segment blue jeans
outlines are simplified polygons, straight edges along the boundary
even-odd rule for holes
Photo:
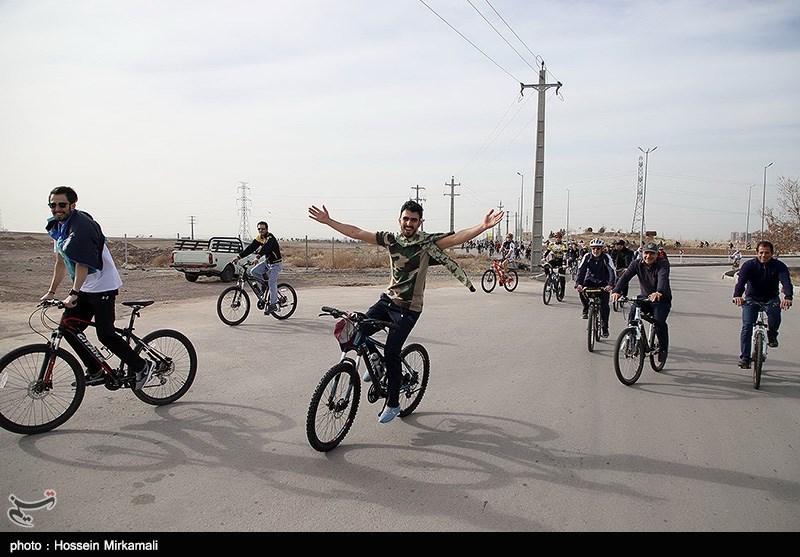
[[[415,325],[421,313],[403,308],[393,302],[383,293],[379,300],[367,310],[366,315],[370,318],[392,322],[399,326],[397,330],[392,329],[388,330],[384,352],[384,356],[386,368],[388,393],[386,405],[390,407],[399,407],[399,397],[402,372],[400,353],[404,344]],[[370,334],[375,331],[367,331],[365,326],[365,333]]]
[[[742,308],[742,327],[740,337],[740,358],[745,358],[750,359],[752,346],[751,346],[753,326],[757,320],[759,311],[756,306],[744,305]],[[766,309],[768,320],[768,339],[776,339],[781,321],[781,307],[768,307]],[[780,303],[779,296],[768,301],[768,303]]]
[[[641,306],[642,312],[651,313],[653,317],[656,334],[660,346],[660,350],[664,351],[668,351],[669,341],[667,319],[669,313],[671,309],[671,302],[663,302],[665,301],[653,302],[645,301]],[[635,306],[631,305],[629,316],[629,322],[633,319],[635,311]]]
[[[265,261],[262,261],[252,268],[250,273],[261,281],[264,282],[268,282],[270,293],[269,304],[277,304],[278,302],[277,280],[279,273],[282,268],[282,262],[278,262],[270,264]],[[268,280],[263,276],[268,272]]]

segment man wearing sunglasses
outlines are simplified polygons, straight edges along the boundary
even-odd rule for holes
[[[652,314],[660,347],[659,361],[666,361],[668,349],[668,333],[667,318],[671,308],[670,265],[667,259],[659,257],[659,246],[654,242],[649,242],[644,245],[642,252],[642,258],[634,260],[619,277],[611,295],[612,302],[616,301],[621,297],[623,290],[633,277],[638,276],[641,296],[647,298],[647,302],[642,306],[642,310]],[[632,316],[636,308],[632,306],[629,320]]]
[[[277,286],[279,274],[282,268],[282,260],[280,248],[277,240],[274,235],[269,232],[268,224],[264,221],[260,221],[257,225],[258,233],[252,242],[238,256],[233,259],[234,264],[242,258],[246,257],[252,253],[256,253],[255,264],[251,269],[249,273],[267,285],[270,291],[269,303],[264,311],[265,315],[271,313],[278,308],[278,291]],[[265,257],[264,262],[257,262],[261,256]]]
[[[115,315],[115,300],[122,281],[107,245],[100,225],[87,213],[76,209],[78,197],[74,189],[68,186],[58,186],[50,192],[48,205],[52,213],[45,228],[54,241],[55,263],[49,291],[40,300],[54,299],[59,286],[68,274],[72,287],[63,302],[66,308],[62,317],[76,319],[80,329],[84,331],[93,317],[98,340],[125,363],[135,374],[137,391],[149,380],[155,367],[154,362],[141,358],[114,329]],[[104,373],[86,347],[69,335],[66,339],[86,366],[86,385],[96,385],[104,382]]]

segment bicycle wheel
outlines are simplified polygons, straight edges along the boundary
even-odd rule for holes
[[[510,269],[507,273],[506,277],[507,281],[504,284],[504,288],[509,292],[513,292],[517,286],[518,282],[518,274],[516,270]]]
[[[616,342],[614,353],[614,365],[616,374],[620,382],[628,386],[632,385],[640,378],[644,363],[644,351],[643,340],[637,342],[636,337],[637,328],[632,325],[622,330]]]
[[[590,304],[588,312],[587,335],[587,347],[589,352],[593,352],[597,335],[597,311],[594,304]]]
[[[429,378],[430,360],[427,350],[421,345],[416,343],[408,345],[401,350],[402,372],[402,377],[399,403],[402,410],[398,416],[403,417],[412,413],[418,406],[426,390]]]
[[[559,302],[563,301],[565,294],[565,289],[566,281],[565,277],[559,276],[556,289],[556,297]]]
[[[655,332],[655,327],[651,325],[648,335],[648,343],[651,348],[651,352],[649,356],[650,366],[654,371],[659,372],[665,367],[666,360],[660,361],[658,356],[660,349],[660,344],[657,336]]]
[[[231,286],[222,291],[217,301],[217,312],[220,319],[226,324],[230,326],[235,326],[240,324],[245,320],[249,313],[251,307],[249,297],[246,291],[238,286]]]
[[[482,289],[487,293],[490,293],[495,288],[497,280],[494,271],[491,269],[485,271],[482,277],[481,282]]]
[[[316,451],[325,452],[334,449],[343,440],[353,423],[359,405],[361,389],[361,379],[358,375],[352,361],[345,360],[335,365],[327,371],[318,384],[312,396],[307,415],[306,426],[306,432],[309,443]]]
[[[76,412],[82,401],[85,391],[85,381],[83,368],[73,354],[60,347],[53,356],[47,344],[36,344],[17,348],[0,359],[0,427],[12,432],[22,434],[36,434],[52,430],[65,422]],[[38,384],[38,378],[43,365],[47,365],[47,359],[51,358],[51,379],[46,385]]]
[[[282,320],[289,318],[296,311],[297,301],[297,297],[296,292],[292,286],[286,283],[280,283],[277,285],[278,295],[278,308],[270,314],[277,319]]]
[[[549,304],[552,296],[553,286],[551,280],[549,276],[547,276],[544,283],[543,290],[543,301],[545,305]]]
[[[752,362],[753,376],[752,374],[753,386],[755,389],[759,389],[761,379],[763,362],[765,358],[764,353],[764,348],[765,340],[763,331],[758,330],[753,336],[752,357]]]
[[[190,388],[196,375],[198,359],[195,348],[188,338],[178,331],[164,329],[152,332],[143,337],[141,342],[148,346],[140,344],[136,347],[135,352],[142,357],[156,362],[157,366],[150,380],[145,384],[141,390],[133,390],[134,395],[145,403],[158,406],[171,403],[182,397]]]

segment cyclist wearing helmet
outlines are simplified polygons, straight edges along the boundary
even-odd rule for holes
[[[553,235],[553,242],[549,243],[542,256],[541,261],[547,271],[548,266],[550,269],[557,270],[561,275],[565,274],[564,259],[568,248],[567,245],[563,243],[562,234],[560,231]]]
[[[610,311],[609,303],[610,293],[616,281],[616,274],[613,262],[610,255],[604,252],[605,244],[601,238],[594,238],[589,245],[591,251],[582,258],[575,281],[575,289],[579,292],[583,307],[582,318],[587,320],[589,299],[582,291],[586,288],[601,288],[605,291],[600,294],[602,326],[601,336],[605,337],[609,336],[608,326]]]
[[[506,237],[506,241],[502,244],[501,251],[503,273],[507,273],[508,271],[509,263],[514,261],[517,247],[513,239],[513,233],[508,233]]]

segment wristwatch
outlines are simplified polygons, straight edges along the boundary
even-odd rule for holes
[[[79,295],[79,291],[75,290],[76,289],[71,289],[68,294],[71,295],[77,296]]]

